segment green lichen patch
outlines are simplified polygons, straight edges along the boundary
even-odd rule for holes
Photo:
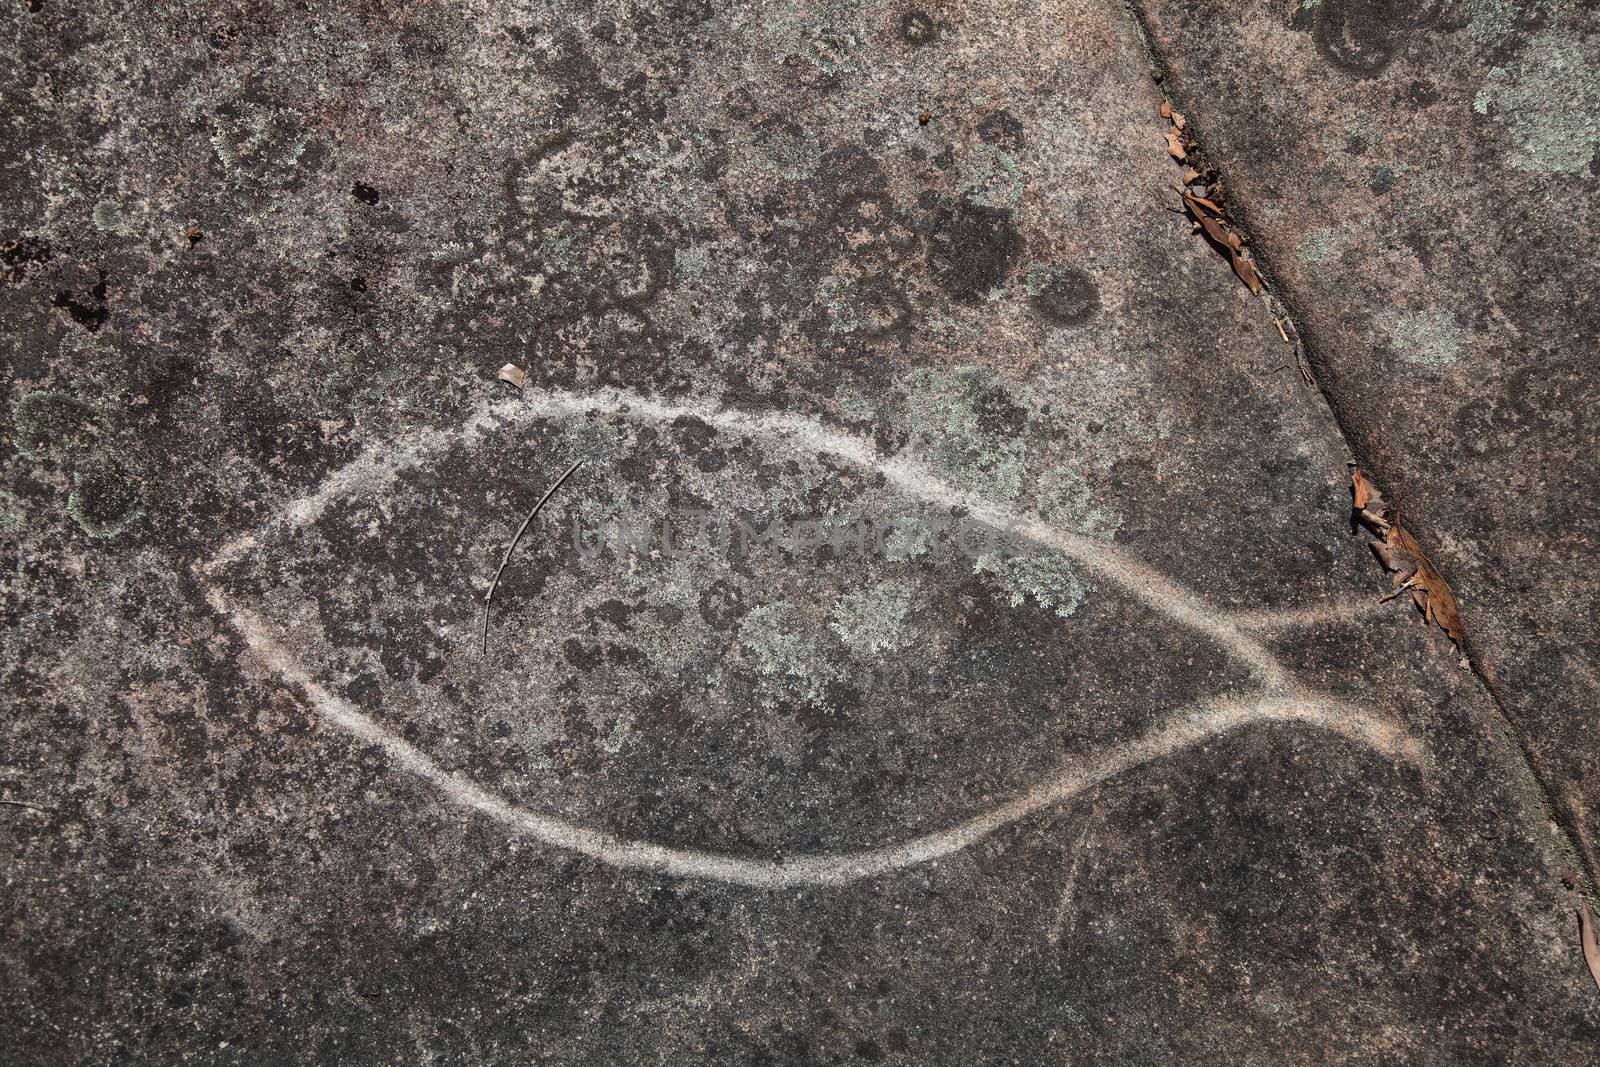
[[[1031,599],[1038,607],[1064,618],[1073,615],[1086,597],[1086,590],[1073,564],[1066,557],[1055,555],[1028,555],[1006,556],[985,554],[974,559],[974,573],[991,576],[999,587],[1007,592],[1010,604],[1016,608]]]
[[[137,486],[126,468],[114,460],[99,458],[75,473],[67,505],[68,513],[84,532],[93,538],[108,538],[120,533],[139,514],[140,500]]]
[[[18,536],[27,526],[25,517],[26,509],[22,498],[9,491],[0,490],[0,535],[9,536]]]
[[[1491,69],[1486,85],[1474,99],[1474,110],[1499,122],[1506,129],[1507,161],[1516,169],[1543,174],[1585,175],[1600,143],[1600,65],[1594,62],[1596,43],[1572,32],[1549,30],[1532,38],[1509,67]]]
[[[741,625],[738,642],[746,663],[755,672],[763,701],[770,706],[786,700],[821,707],[829,706],[828,689],[842,678],[842,671],[830,649],[820,646],[816,629],[796,607],[785,603],[761,605],[748,614]]]
[[[1038,478],[1034,492],[1036,510],[1042,518],[1056,526],[1093,536],[1111,539],[1122,525],[1121,517],[1102,504],[1086,479],[1079,473],[1068,468],[1056,468],[1046,471]]]
[[[1009,210],[1018,204],[1026,188],[1026,183],[1020,166],[1010,154],[993,145],[985,143],[979,145],[962,160],[959,171],[958,190],[971,203],[981,207]]]
[[[821,148],[818,136],[789,122],[766,126],[757,132],[756,146],[762,168],[787,180],[805,180],[814,176],[821,161]]]
[[[831,614],[830,627],[850,651],[862,656],[870,656],[902,650],[911,642],[911,635],[906,632],[906,622],[913,600],[915,590],[905,582],[889,580],[846,593],[835,602]]]
[[[1012,396],[994,373],[979,367],[963,367],[950,371],[920,370],[908,376],[903,385],[903,421],[911,434],[913,444],[946,479],[962,489],[1007,502],[1020,498],[1025,470],[1025,447],[1017,437],[1026,426],[1027,412]]]
[[[92,212],[92,222],[100,232],[111,234],[120,234],[125,232],[126,224],[122,206],[113,200],[101,200],[94,205]]]
[[[22,396],[13,407],[13,441],[23,454],[35,460],[76,455],[91,446],[98,435],[98,425],[92,408],[72,394],[62,390],[36,390]]]
[[[1313,265],[1328,261],[1332,257],[1338,236],[1337,231],[1330,227],[1320,227],[1309,231],[1302,236],[1296,246],[1296,257],[1302,264]]]
[[[847,24],[847,8],[834,13],[803,6],[794,6],[771,29],[770,53],[781,62],[801,62],[823,76],[831,78],[856,71],[858,67],[858,55],[864,47],[864,39],[857,29]]]
[[[232,116],[218,118],[211,143],[231,182],[237,185],[261,187],[282,184],[288,181],[311,139],[311,133],[301,115],[292,109],[245,104]]]
[[[1390,346],[1397,357],[1406,362],[1418,365],[1434,367],[1446,367],[1458,362],[1463,341],[1463,333],[1454,315],[1443,309],[1432,308],[1410,313],[1392,312],[1383,319],[1382,324],[1388,335]]]

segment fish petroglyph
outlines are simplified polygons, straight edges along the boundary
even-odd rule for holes
[[[477,812],[524,836],[616,866],[767,889],[812,885],[840,885],[931,862],[966,849],[994,832],[1126,772],[1249,726],[1296,723],[1328,732],[1390,759],[1421,766],[1429,761],[1423,745],[1394,721],[1292,683],[1286,670],[1260,637],[1274,629],[1269,614],[1224,612],[1113,543],[1055,528],[1034,515],[986,501],[949,484],[912,458],[881,456],[872,443],[794,414],[755,414],[691,401],[666,401],[620,390],[579,393],[529,389],[518,397],[480,405],[452,430],[426,429],[372,449],[328,476],[314,491],[286,504],[264,524],[233,539],[195,568],[211,606],[233,626],[260,663],[302,696],[324,722],[387,753],[395,767],[427,781],[448,802]],[[688,415],[716,428],[798,450],[825,453],[881,475],[891,488],[927,504],[963,508],[972,517],[1064,554],[1155,612],[1212,641],[1251,672],[1259,688],[1246,696],[1198,700],[1138,737],[1110,744],[1093,754],[1065,761],[1041,781],[1019,784],[1013,798],[940,830],[876,848],[786,857],[781,863],[621,838],[516,805],[440,764],[310,675],[257,614],[231,601],[213,579],[221,568],[261,549],[269,537],[313,523],[335,500],[381,494],[404,472],[430,462],[451,447],[542,421],[579,417],[596,411],[665,425]]]

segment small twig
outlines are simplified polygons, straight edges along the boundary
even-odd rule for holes
[[[507,548],[485,595],[482,631],[482,651],[486,655],[487,649],[490,604],[501,577],[517,544],[533,520],[557,490],[585,460],[579,459],[571,464],[550,487],[530,511],[519,527]]]
[[[56,809],[22,801],[6,799],[0,799],[0,804],[25,808],[42,812],[51,813],[55,813]]]

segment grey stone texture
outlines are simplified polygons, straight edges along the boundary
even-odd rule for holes
[[[1128,10],[1118,4],[35,4],[3,15],[3,567],[0,1046],[11,1063],[682,1064],[1591,1063],[1600,1009],[1576,942],[1594,745],[1584,735],[1594,558],[1580,274],[1593,224],[1593,110],[1536,96],[1594,73],[1582,17],[1452,8],[1397,20],[1356,6]],[[1189,110],[1307,347],[1321,389],[1303,383],[1272,314],[1179,214],[1158,111],[1164,93]],[[1475,670],[1400,602],[1349,519],[1348,462],[1369,464],[1462,594]],[[512,554],[483,630],[483,595],[520,520],[566,466],[582,459]],[[797,539],[740,545],[736,533],[794,519]],[[654,534],[595,547],[599,530],[648,521]],[[495,379],[507,361],[528,373],[521,391]]]

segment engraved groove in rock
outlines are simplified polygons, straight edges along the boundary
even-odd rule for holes
[[[870,442],[829,429],[812,419],[788,414],[759,415],[702,404],[671,402],[611,389],[587,394],[533,390],[515,398],[482,405],[453,430],[428,429],[371,450],[328,476],[314,492],[286,504],[261,528],[241,534],[196,568],[210,604],[236,628],[254,654],[330,724],[385,751],[399,767],[430,782],[449,802],[470,808],[556,848],[575,851],[611,865],[762,888],[844,884],[939,859],[971,846],[991,833],[1137,766],[1148,764],[1238,728],[1267,723],[1301,723],[1340,735],[1379,754],[1420,766],[1429,762],[1421,743],[1387,718],[1360,711],[1323,693],[1292,686],[1285,668],[1256,635],[1272,628],[1260,614],[1224,612],[1107,541],[1059,530],[1036,517],[963,493],[911,459],[881,456]],[[799,856],[780,863],[621,838],[517,806],[450,770],[313,679],[252,612],[233,604],[209,579],[218,569],[261,547],[263,535],[280,528],[296,529],[316,520],[330,504],[348,495],[380,492],[405,471],[428,461],[456,443],[466,444],[538,419],[577,417],[597,410],[665,424],[687,417],[723,429],[831,455],[877,473],[896,489],[926,502],[962,507],[979,522],[1012,529],[1028,540],[1064,553],[1167,618],[1211,639],[1255,674],[1261,688],[1248,697],[1203,701],[1138,738],[1113,745],[1086,759],[1067,763],[1011,800],[936,832],[870,849]]]

